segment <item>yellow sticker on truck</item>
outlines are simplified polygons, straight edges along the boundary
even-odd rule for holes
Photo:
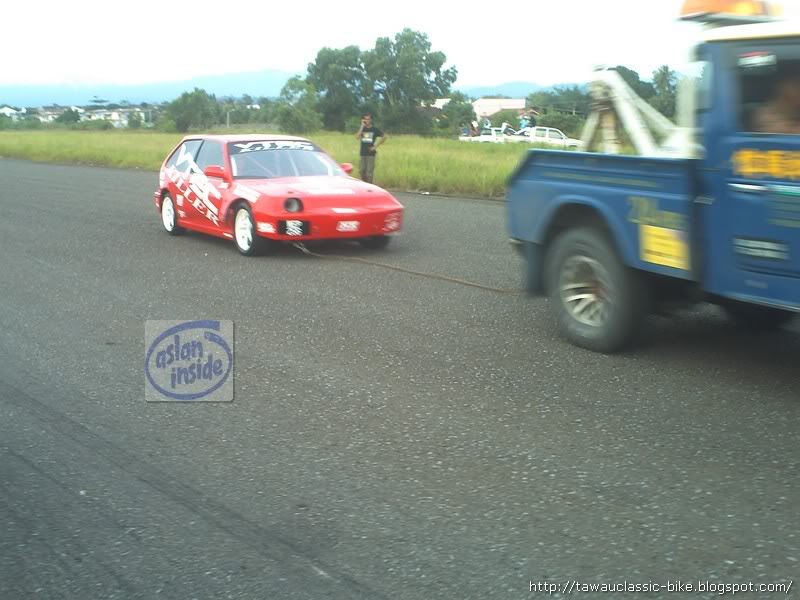
[[[766,178],[796,180],[800,178],[800,152],[794,151],[745,149],[736,150],[732,157],[733,175],[745,178]]]
[[[682,270],[689,270],[689,251],[685,231],[661,227],[640,224],[640,258],[645,262]]]

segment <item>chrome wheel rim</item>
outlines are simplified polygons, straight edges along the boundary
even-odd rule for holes
[[[247,210],[242,209],[237,212],[235,223],[235,234],[237,243],[240,248],[245,251],[249,250],[252,245],[253,239],[253,225],[249,214]]]
[[[165,197],[162,204],[162,222],[165,229],[170,232],[175,228],[175,210],[172,201],[169,197]]]
[[[604,266],[593,258],[581,255],[575,255],[567,259],[562,270],[559,285],[561,301],[573,319],[583,324],[594,327],[602,327],[608,320],[613,299],[613,287],[608,273]]]

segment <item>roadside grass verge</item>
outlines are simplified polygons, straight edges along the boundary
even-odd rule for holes
[[[532,144],[490,144],[461,142],[457,140],[406,135],[390,136],[379,150],[375,178],[375,183],[388,189],[488,197],[503,196],[507,178]],[[161,133],[146,131],[95,131],[44,130],[40,131],[0,131],[0,157],[27,159],[36,161],[157,170],[168,153],[182,139],[182,134]],[[329,132],[319,132],[308,137],[340,162],[351,162],[354,166],[354,176],[358,176],[358,143],[353,134]],[[256,133],[270,133],[267,129],[237,127],[237,131]],[[224,129],[215,132],[225,133]]]

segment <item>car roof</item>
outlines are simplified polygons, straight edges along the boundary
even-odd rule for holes
[[[309,141],[308,139],[296,136],[292,136],[264,133],[266,134],[206,134],[188,135],[183,138],[183,141],[195,139],[201,139],[216,140],[224,143],[237,142],[247,142],[268,140],[285,141]]]

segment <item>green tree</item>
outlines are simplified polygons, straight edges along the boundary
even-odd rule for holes
[[[248,97],[249,102],[245,102],[245,99],[240,100],[233,98],[226,98],[219,102],[219,115],[218,119],[220,122],[234,124],[246,124],[250,122],[251,118],[251,110],[246,107],[252,103],[252,98]]]
[[[527,98],[527,106],[535,108],[545,113],[555,112],[566,113],[573,113],[585,115],[589,112],[591,105],[591,96],[581,88],[575,85],[570,86],[556,86],[550,90],[541,90],[530,94]]]
[[[550,127],[561,130],[565,135],[575,138],[579,138],[581,134],[586,121],[584,116],[552,112],[537,118],[537,126]]]
[[[447,56],[441,51],[432,51],[432,46],[426,34],[406,28],[392,39],[385,36],[377,39],[374,49],[362,53],[365,73],[364,98],[378,100],[381,104],[381,112],[385,127],[399,131],[423,131],[430,128],[430,118],[418,109],[424,104],[431,104],[437,98],[446,97],[457,77],[456,67],[444,68]]]
[[[500,127],[504,122],[508,123],[510,127],[516,130],[519,128],[519,111],[515,110],[502,110],[490,116],[489,119],[494,127]]]
[[[260,97],[257,102],[260,108],[257,110],[252,111],[251,118],[251,122],[267,124],[272,122],[275,102],[265,97]]]
[[[442,116],[443,126],[454,130],[470,123],[476,118],[473,106],[469,98],[461,92],[455,92],[450,95],[450,101],[443,107]]]
[[[80,113],[76,110],[70,109],[66,110],[54,120],[57,122],[62,123],[76,123],[80,121]]]
[[[558,103],[558,96],[553,90],[539,90],[541,91],[534,92],[528,95],[526,102],[527,106],[542,111],[550,107],[555,107]]]
[[[347,119],[355,116],[363,99],[364,80],[365,76],[361,50],[354,45],[341,49],[322,48],[318,53],[314,62],[309,64],[306,82],[312,85],[320,93],[319,108],[322,114],[324,126],[328,129],[344,131]]]
[[[322,128],[322,116],[318,110],[318,102],[315,88],[297,75],[286,83],[282,90],[274,111],[275,119],[283,131],[300,134],[314,131]]]
[[[617,72],[633,90],[638,96],[645,100],[649,100],[656,93],[656,89],[652,83],[646,81],[642,81],[638,73],[624,66],[617,66],[615,69]]]
[[[191,92],[185,92],[178,98],[168,104],[165,111],[167,120],[172,121],[179,132],[185,132],[192,128],[205,129],[214,124],[218,118],[218,104],[216,98],[204,90],[196,88]]]
[[[128,117],[128,127],[131,129],[140,129],[142,125],[142,120],[138,112],[132,110]]]
[[[23,129],[43,129],[43,123],[35,116],[28,116],[23,119],[20,123],[20,127]]]
[[[665,116],[670,119],[674,118],[676,111],[676,100],[677,76],[675,71],[671,70],[668,65],[663,65],[656,70],[653,74],[653,83],[655,90],[655,95],[649,99],[650,104]]]

